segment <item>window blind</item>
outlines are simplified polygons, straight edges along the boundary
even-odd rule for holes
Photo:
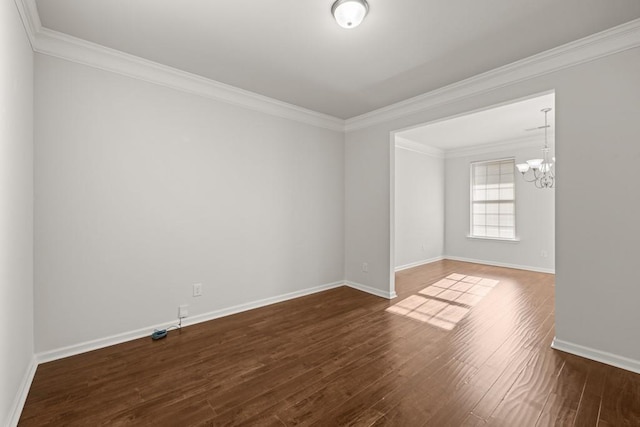
[[[471,163],[471,227],[470,236],[475,237],[506,239],[515,239],[515,159],[504,159]]]

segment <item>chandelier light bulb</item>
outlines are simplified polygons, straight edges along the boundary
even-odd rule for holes
[[[364,0],[337,0],[332,7],[332,13],[338,24],[342,27],[348,29],[354,28],[361,24],[361,23],[368,12],[368,3]]]
[[[532,159],[526,161],[529,166],[533,169],[539,169],[543,162],[543,159]]]

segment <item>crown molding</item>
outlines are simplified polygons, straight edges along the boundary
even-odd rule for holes
[[[416,152],[434,157],[447,159],[488,154],[516,149],[533,148],[542,148],[544,144],[544,140],[539,136],[530,136],[519,138],[499,141],[478,145],[446,149],[442,149],[402,137],[395,136],[395,146],[407,150]]]
[[[345,125],[345,132],[353,131],[376,125],[455,101],[470,97],[502,87],[594,60],[640,46],[640,18],[629,22],[546,51],[438,89],[346,120]]]
[[[472,77],[412,98],[345,120],[290,104],[125,53],[42,27],[35,0],[15,0],[29,39],[35,52],[52,56],[193,94],[224,102],[279,117],[335,131],[352,131],[387,122],[402,117],[509,85],[640,46],[640,18],[629,22]]]
[[[15,0],[33,49],[36,52],[126,76],[192,94],[223,102],[279,117],[335,131],[344,131],[344,120],[287,103],[164,65],[46,28],[41,25],[35,0]]]
[[[25,29],[29,41],[33,50],[35,50],[35,39],[38,32],[42,27],[35,0],[15,0],[15,2]]]
[[[445,150],[440,149],[429,145],[423,144],[403,137],[395,136],[395,146],[403,149],[427,155],[432,157],[439,158],[445,158]]]
[[[445,150],[445,158],[453,158],[464,157],[487,154],[505,151],[506,150],[529,148],[537,148],[542,149],[544,145],[544,138],[539,136],[528,136],[520,138],[498,141],[485,144],[465,147],[462,147]]]
[[[344,131],[344,121],[340,119],[296,106],[261,95],[141,58],[42,27],[37,35],[34,51],[111,72],[189,93],[279,117],[335,131]]]

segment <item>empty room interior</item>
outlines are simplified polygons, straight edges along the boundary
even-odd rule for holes
[[[640,156],[640,5],[637,0],[441,2],[430,0],[196,1],[1,0],[0,19],[0,426],[167,425],[171,426],[261,425],[456,426],[640,426],[640,283],[639,276],[640,192],[634,189]]]

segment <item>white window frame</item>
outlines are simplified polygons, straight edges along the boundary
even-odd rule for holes
[[[517,224],[516,181],[516,176],[515,157],[507,157],[503,158],[479,161],[470,162],[469,173],[469,232],[466,238],[485,240],[493,240],[511,242],[519,242],[517,231]],[[474,202],[475,202],[473,193],[474,185],[474,168],[476,165],[498,163],[509,161],[513,163],[514,178],[513,187],[513,199],[495,199],[496,203],[503,200],[513,202],[513,215],[514,223],[513,227],[514,237],[500,237],[476,235],[474,233]]]

